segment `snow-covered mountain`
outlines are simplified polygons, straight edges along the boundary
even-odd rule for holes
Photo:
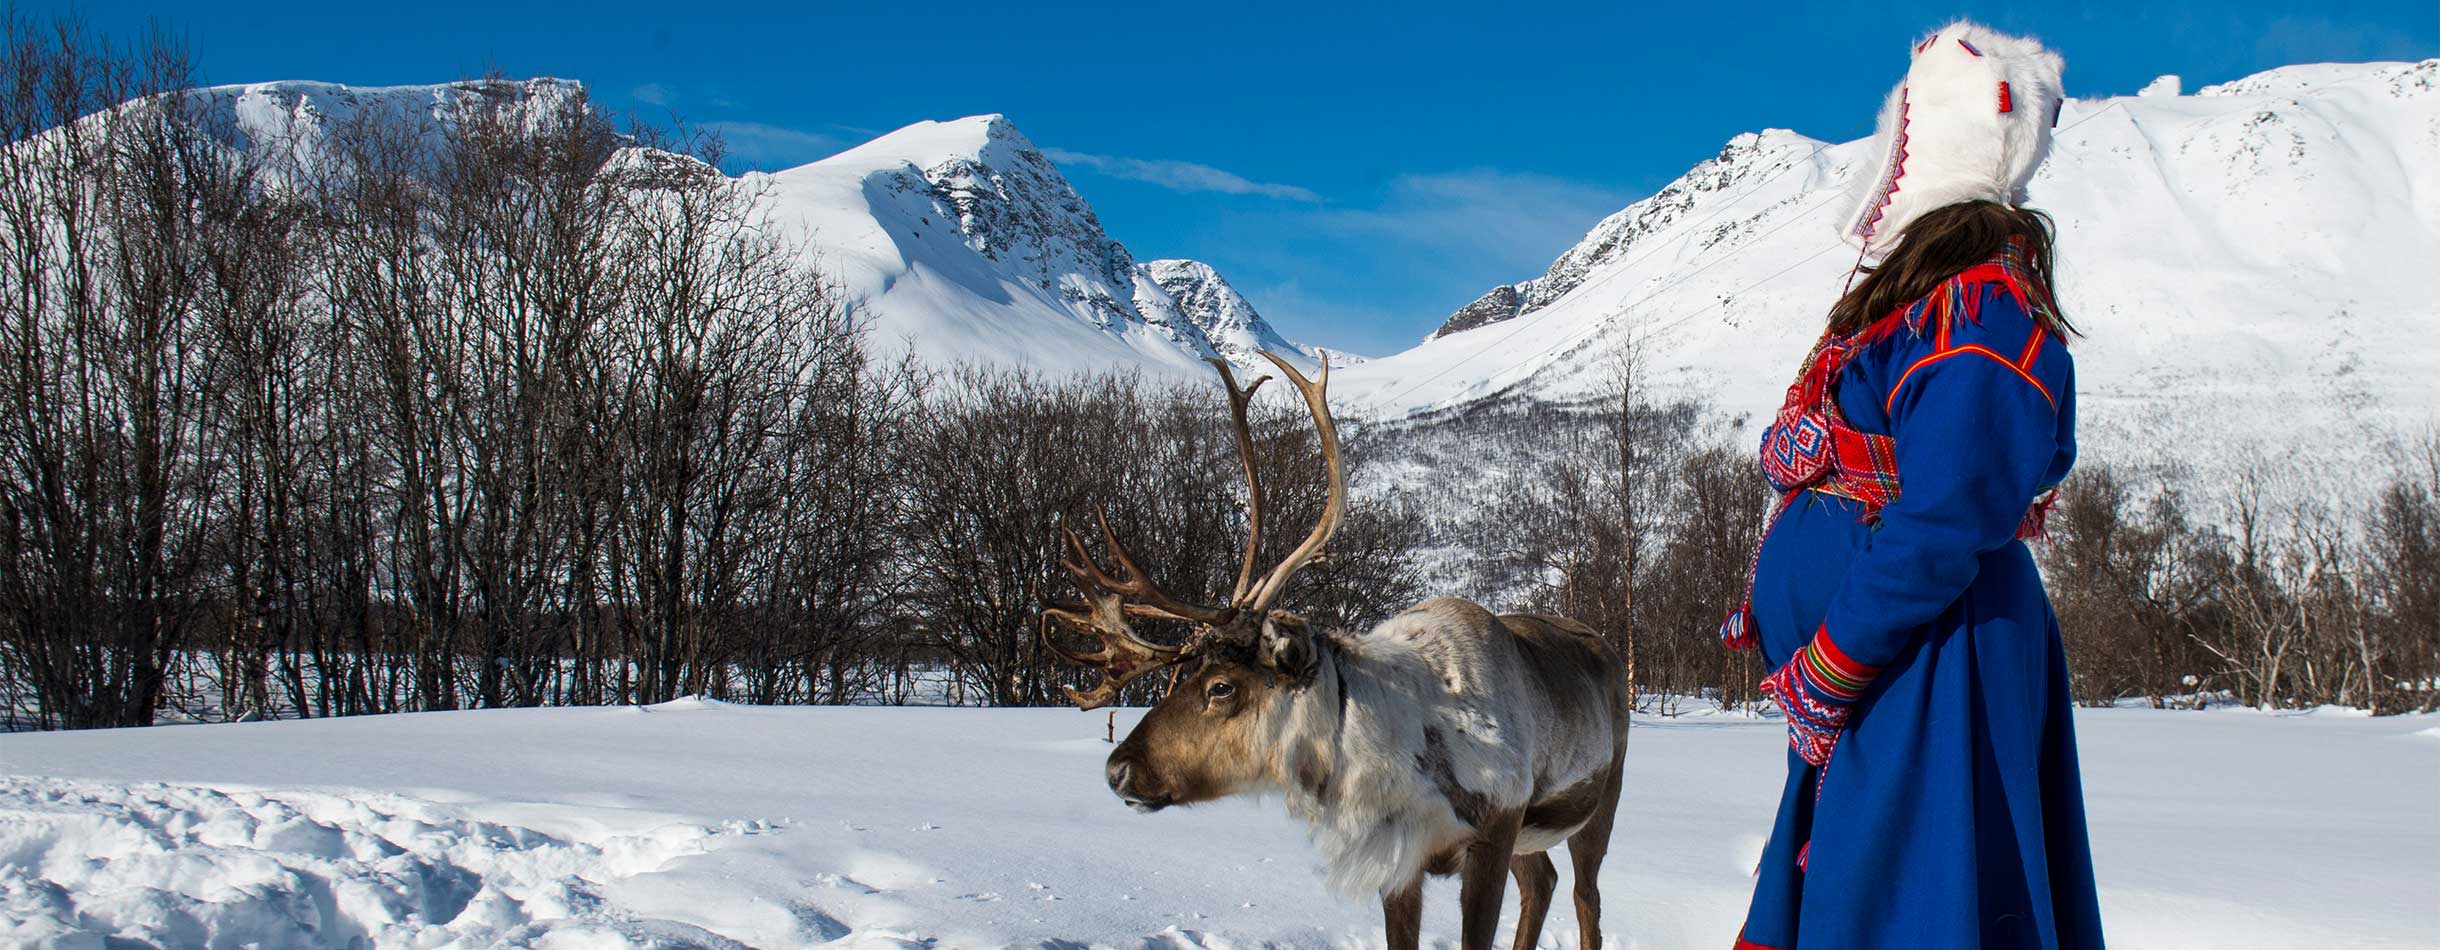
[[[215,129],[233,133],[236,145],[251,147],[267,144],[291,148],[308,161],[324,147],[329,135],[348,123],[362,119],[437,137],[445,126],[470,105],[483,101],[508,103],[511,115],[538,114],[564,104],[584,91],[580,83],[562,79],[540,78],[525,80],[473,80],[439,84],[380,87],[360,87],[313,81],[283,81],[208,87],[190,92],[192,103]]]
[[[1150,278],[1202,333],[1219,355],[1237,364],[1259,359],[1258,352],[1266,350],[1292,359],[1300,355],[1308,361],[1319,357],[1317,349],[1285,339],[1212,266],[1195,260],[1167,259],[1140,265],[1138,272]],[[1343,364],[1362,358],[1333,351],[1333,360]],[[1161,306],[1157,299],[1139,298],[1139,305],[1149,308]]]
[[[1003,116],[989,115],[909,126],[822,161],[777,173],[746,176],[769,185],[777,221],[803,227],[820,265],[837,278],[870,318],[874,338],[884,346],[907,345],[927,361],[1013,364],[1052,369],[1143,368],[1205,373],[1200,359],[1217,356],[1252,366],[1255,347],[1270,347],[1312,368],[1314,350],[1285,340],[1207,264],[1179,259],[1140,263],[1103,229],[1093,210],[1044,155]]]
[[[876,346],[893,353],[908,349],[932,364],[981,363],[1059,370],[1140,369],[1201,377],[1207,356],[1255,366],[1257,348],[1269,348],[1311,369],[1318,351],[1285,339],[1209,265],[1184,259],[1138,263],[1125,247],[1105,233],[1093,210],[1038,148],[1001,115],[912,125],[827,159],[785,171],[743,176],[770,197],[772,222],[805,238],[810,259],[849,293]],[[331,129],[369,110],[388,120],[423,123],[436,134],[469,98],[510,100],[516,108],[566,101],[583,87],[567,80],[537,79],[371,88],[312,82],[277,82],[215,87],[198,92],[205,107],[234,122],[230,127],[244,144],[293,143],[310,157]]]
[[[2084,457],[2143,466],[2180,462],[2182,477],[2221,480],[2255,468],[2274,479],[2306,471],[2357,488],[2397,463],[2403,444],[2440,426],[2440,296],[2427,283],[2440,254],[2440,61],[2287,67],[2181,96],[2176,81],[2157,82],[2141,96],[2068,101],[2052,157],[2030,187],[2031,204],[2052,213],[2060,230],[2058,277],[2065,312],[2088,335],[2075,341]],[[1668,187],[1604,220],[1542,275],[1492,291],[1455,314],[1421,346],[1353,368],[1334,380],[1333,395],[1348,413],[1395,418],[1503,395],[1565,402],[1591,394],[1612,380],[1622,354],[1635,353],[1646,392],[1694,394],[1746,419],[1748,433],[1770,412],[1856,257],[1834,234],[1841,183],[1869,143],[1826,144],[1781,129],[1740,136]]]

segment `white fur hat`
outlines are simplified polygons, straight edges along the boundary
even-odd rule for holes
[[[1916,43],[1906,79],[1891,92],[1881,113],[1873,145],[1878,161],[1861,169],[1850,185],[1854,211],[1845,219],[1842,235],[1860,246],[1866,259],[1878,260],[1893,248],[1906,225],[1925,212],[1962,201],[1987,200],[2014,206],[2022,200],[2024,186],[2047,153],[2062,97],[2063,59],[2034,39],[2003,34],[1971,22],[1958,20]]]

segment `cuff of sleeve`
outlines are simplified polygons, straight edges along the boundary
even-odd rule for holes
[[[1809,689],[1829,700],[1841,703],[1853,703],[1877,675],[1881,669],[1860,663],[1841,651],[1832,639],[1825,623],[1796,657],[1796,664]]]

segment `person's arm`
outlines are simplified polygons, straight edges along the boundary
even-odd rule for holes
[[[1825,762],[1853,704],[1885,665],[1899,656],[1932,620],[1955,603],[1977,576],[1981,555],[2011,542],[2058,451],[2058,413],[2047,387],[2005,359],[1969,346],[1926,357],[1906,368],[1887,401],[1901,496],[1883,509],[1867,550],[1855,558],[1813,639],[1761,685],[1788,717],[1791,745],[1814,765]]]

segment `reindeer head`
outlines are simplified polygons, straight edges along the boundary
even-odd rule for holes
[[[1043,612],[1053,625],[1097,638],[1102,646],[1090,653],[1068,650],[1044,633],[1047,646],[1073,662],[1101,669],[1101,680],[1092,689],[1067,691],[1079,708],[1094,709],[1114,702],[1121,687],[1164,668],[1172,671],[1172,687],[1109,757],[1108,784],[1123,801],[1140,811],[1215,799],[1249,789],[1264,778],[1267,762],[1260,725],[1281,696],[1310,683],[1317,654],[1313,635],[1301,618],[1272,608],[1294,574],[1320,554],[1344,514],[1346,492],[1338,442],[1326,402],[1327,360],[1314,380],[1308,380],[1286,361],[1263,352],[1299,389],[1317,428],[1330,485],[1324,510],[1306,540],[1259,580],[1255,577],[1262,530],[1263,496],[1254,460],[1248,412],[1251,397],[1268,376],[1241,388],[1226,362],[1211,359],[1228,389],[1235,435],[1249,492],[1248,538],[1232,595],[1225,607],[1189,604],[1164,593],[1138,566],[1104,518],[1098,519],[1104,547],[1117,566],[1116,575],[1104,570],[1072,528],[1064,531],[1070,557],[1062,563],[1083,596],[1081,603],[1054,606]],[[1175,647],[1146,641],[1133,632],[1130,617],[1184,621],[1194,633]]]

